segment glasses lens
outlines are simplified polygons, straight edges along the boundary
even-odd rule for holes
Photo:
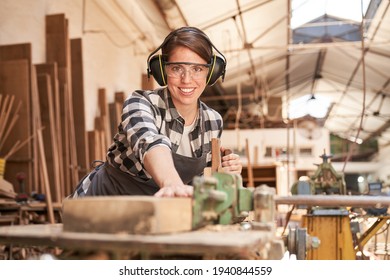
[[[171,63],[167,63],[165,67],[166,67],[166,70],[167,76],[175,78],[182,78],[185,73],[189,72],[191,77],[194,79],[199,79],[204,78],[207,76],[209,68],[208,65],[198,64],[187,64]]]

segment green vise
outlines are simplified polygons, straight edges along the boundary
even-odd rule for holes
[[[216,172],[211,176],[199,177],[201,176],[196,176],[193,181],[194,190],[193,201],[193,219],[192,224],[193,230],[209,224],[220,224],[224,225],[231,224],[242,221],[247,217],[249,211],[253,210],[253,199],[252,190],[242,187],[242,177],[237,174],[220,173]]]

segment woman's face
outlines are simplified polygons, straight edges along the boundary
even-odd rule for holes
[[[197,54],[186,47],[178,46],[172,51],[165,69],[167,74],[167,84],[174,103],[176,107],[186,107],[192,105],[196,105],[199,98],[203,92],[206,86],[206,81],[208,72],[208,68],[204,66],[207,62]]]

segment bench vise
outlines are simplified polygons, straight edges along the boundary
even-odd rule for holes
[[[234,174],[218,172],[214,172],[211,176],[195,177],[193,181],[194,190],[193,199],[193,215],[192,228],[196,229],[209,224],[219,224],[224,225],[236,223],[244,221],[248,216],[250,211],[254,210],[255,216],[255,221],[261,222],[264,221],[265,213],[272,212],[272,216],[267,218],[273,223],[273,213],[274,209],[273,196],[264,196],[264,187],[270,189],[269,187],[261,186],[256,188],[244,188],[242,182],[242,178],[239,174]]]

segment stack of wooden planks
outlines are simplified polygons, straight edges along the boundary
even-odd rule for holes
[[[53,203],[62,203],[63,199],[72,193],[81,178],[92,170],[91,163],[96,160],[105,160],[107,150],[111,143],[121,119],[122,106],[126,97],[123,91],[114,92],[114,102],[108,103],[106,88],[98,88],[98,112],[93,130],[87,132],[85,124],[85,116],[82,45],[82,39],[78,38],[69,39],[68,20],[64,14],[54,14],[45,16],[45,29],[46,61],[42,63],[32,64],[32,44],[28,42],[8,45],[0,45],[0,154],[6,164],[3,179],[11,184],[16,194],[23,192],[27,194],[34,192],[46,195],[48,207]],[[148,79],[147,75],[142,75],[142,89],[154,89],[154,79]],[[23,173],[23,183],[18,179],[17,174]]]
[[[1,109],[4,113],[1,118],[1,144],[0,157],[6,159],[4,179],[11,183],[17,193],[22,191],[21,184],[16,175],[22,172],[26,175],[23,184],[23,191],[29,194],[34,191],[46,195],[48,208],[52,202],[62,202],[63,198],[72,192],[80,177],[85,175],[88,171],[88,140],[85,126],[82,57],[82,39],[69,39],[68,22],[64,14],[46,15],[46,63],[32,64],[32,43],[25,43],[6,45],[0,45],[0,87]]]

